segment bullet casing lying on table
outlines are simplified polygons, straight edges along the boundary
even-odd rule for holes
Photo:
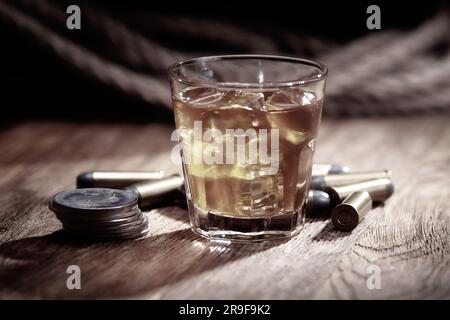
[[[173,175],[158,180],[141,182],[127,187],[126,190],[132,190],[137,194],[138,198],[139,206],[144,207],[150,206],[166,202],[174,199],[178,199],[184,195],[184,183],[183,178],[179,175]]]
[[[333,207],[337,205],[343,201],[349,195],[354,192],[361,191],[367,191],[370,195],[374,203],[375,202],[383,202],[392,195],[394,191],[394,187],[390,179],[376,179],[348,185],[335,187],[328,187],[323,190],[330,195],[331,201]]]
[[[77,176],[77,188],[91,188],[95,187],[110,188],[116,188],[118,189],[127,187],[133,184],[138,183],[144,181],[161,179],[164,175],[164,171],[160,170],[158,171],[95,171],[85,172]]]
[[[350,170],[346,167],[335,164],[321,163],[314,163],[312,169],[312,176],[322,176],[330,174],[339,174],[348,172]]]
[[[333,210],[331,216],[332,222],[334,226],[337,230],[342,231],[348,232],[354,229],[365,215],[369,212],[372,207],[372,199],[370,195],[367,191],[358,191],[352,193],[344,199],[342,203],[336,206]]]
[[[312,189],[317,189],[321,190],[327,187],[336,187],[346,185],[353,184],[365,181],[377,179],[391,179],[391,172],[388,170],[381,171],[374,171],[360,172],[350,173],[332,174],[312,176],[310,187]]]
[[[323,191],[317,190],[309,190],[305,205],[306,211],[309,216],[314,217],[329,217],[332,208],[331,204],[331,200],[329,194]]]
[[[152,171],[91,171],[82,173],[77,176],[77,188],[90,188],[94,187],[113,188],[117,188],[119,189],[127,187],[133,184],[151,180],[157,180],[163,178],[164,174],[163,170],[154,170]],[[348,171],[348,168],[333,164],[325,164],[322,163],[318,164],[314,164],[312,169],[313,175],[319,175],[336,174]]]

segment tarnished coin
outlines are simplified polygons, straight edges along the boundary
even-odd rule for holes
[[[93,223],[106,223],[128,219],[132,219],[137,215],[141,213],[140,209],[136,206],[130,210],[126,210],[122,212],[117,211],[112,213],[107,211],[101,212],[96,211],[87,213],[86,212],[72,211],[71,213],[67,212],[62,213],[58,212],[54,212],[57,218],[62,221],[73,221],[73,222],[90,224]]]
[[[96,236],[101,236],[105,235],[117,236],[140,232],[145,229],[148,225],[148,222],[146,218],[143,221],[136,225],[123,228],[115,229],[79,229],[72,227],[66,226],[65,228],[66,230],[75,231],[81,234]]]
[[[146,218],[140,213],[139,219],[133,221],[120,224],[98,224],[100,223],[94,224],[88,224],[84,223],[82,224],[64,221],[62,221],[65,229],[77,230],[82,231],[102,232],[119,231],[129,230],[130,228],[142,226],[146,222]]]
[[[101,218],[114,219],[122,218],[130,215],[128,211],[137,207],[138,201],[138,197],[134,192],[128,191],[104,188],[85,188],[61,192],[55,195],[51,200],[49,204],[50,209],[58,215],[67,217],[72,215],[78,218],[83,217]]]
[[[129,225],[137,224],[141,223],[144,219],[144,215],[139,211],[139,212],[129,217],[119,219],[105,220],[83,220],[63,218],[57,216],[59,220],[63,223],[64,226],[71,226],[81,228],[79,229],[86,228],[111,228],[124,226]]]
[[[149,227],[147,217],[144,222],[138,226],[126,230],[104,231],[80,230],[69,228],[65,228],[66,231],[75,236],[80,237],[93,239],[104,240],[121,240],[134,239],[142,237],[146,235],[149,231]]]

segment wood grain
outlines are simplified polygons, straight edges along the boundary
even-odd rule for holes
[[[361,224],[350,234],[334,231],[328,220],[308,220],[300,234],[288,241],[266,243],[217,245],[198,237],[190,231],[185,209],[175,207],[160,208],[145,212],[152,224],[148,237],[134,241],[99,243],[68,240],[60,230],[61,225],[47,208],[48,198],[57,191],[74,188],[76,175],[82,171],[98,169],[163,169],[170,173],[179,171],[179,167],[170,161],[170,152],[173,144],[170,140],[171,127],[167,125],[130,125],[41,122],[20,124],[4,129],[0,135],[0,298],[80,298],[221,299],[226,298],[265,299],[334,298],[341,299],[450,298],[450,136],[449,116],[417,117],[378,119],[324,120],[315,159],[319,161],[346,164],[354,170],[392,169],[396,191],[384,206],[372,210]],[[66,267],[72,264],[80,265],[82,273],[82,290],[67,290],[66,285]],[[369,290],[367,284],[371,265],[380,269],[381,288]]]

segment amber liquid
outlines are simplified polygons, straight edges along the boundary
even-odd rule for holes
[[[184,161],[184,171],[188,201],[194,227],[209,230],[228,228],[232,231],[253,232],[269,230],[273,227],[289,230],[295,227],[298,214],[305,200],[310,179],[315,140],[320,122],[322,103],[314,94],[297,89],[289,89],[261,92],[236,90],[220,91],[214,89],[196,88],[181,92],[174,100],[176,127],[183,130],[180,139],[184,159],[189,155],[189,161]],[[264,135],[245,137],[245,149],[237,147],[238,133],[227,134],[227,129],[241,129],[246,130],[252,128],[259,134],[260,129],[266,129],[267,157],[264,163],[258,153],[255,162],[250,163],[250,143],[258,144]],[[198,144],[192,143],[195,130],[194,121],[201,121],[201,134],[209,128],[221,133],[223,148],[218,148],[216,143],[208,141]],[[201,157],[206,153],[217,156],[213,159],[226,159],[232,152],[233,163],[205,163]],[[278,130],[277,148],[271,148],[274,142],[271,133],[272,128]],[[244,151],[245,155],[239,154],[248,161],[237,163],[238,154]],[[267,159],[275,159],[279,160],[275,167],[273,163],[267,163]],[[234,147],[226,148],[226,142],[235,141]]]

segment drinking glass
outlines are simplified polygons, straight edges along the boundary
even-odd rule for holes
[[[300,230],[304,220],[304,205],[310,181],[315,143],[321,118],[327,72],[327,68],[320,63],[298,58],[262,55],[226,55],[192,59],[180,62],[170,67],[169,72],[177,132],[181,154],[188,208],[192,230],[197,233],[212,240],[253,241],[288,238]]]

